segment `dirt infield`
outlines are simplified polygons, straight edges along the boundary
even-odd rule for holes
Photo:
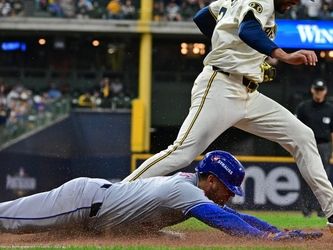
[[[193,246],[200,247],[211,247],[215,246],[232,247],[257,247],[259,246],[277,248],[282,247],[290,247],[298,249],[326,249],[324,250],[332,249],[333,243],[333,235],[326,229],[322,231],[324,235],[321,239],[308,241],[295,241],[273,242],[260,240],[253,240],[231,237],[219,231],[215,230],[188,232],[183,233],[182,237],[158,236],[153,236],[127,237],[104,235],[94,236],[75,233],[51,233],[29,234],[18,235],[8,234],[0,234],[0,246],[68,246],[112,246],[116,245],[121,246],[167,246],[174,247],[178,246],[189,247]]]

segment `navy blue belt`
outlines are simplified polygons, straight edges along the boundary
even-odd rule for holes
[[[96,216],[101,207],[103,203],[101,202],[97,202],[99,203],[93,203],[91,206],[89,217],[93,217]],[[107,189],[113,185],[111,184],[105,184],[103,185],[99,188],[103,188]]]
[[[258,83],[248,79],[247,78],[243,76],[242,84],[246,87],[248,92],[251,93],[255,91],[259,86],[259,84]],[[230,73],[228,72],[226,72],[219,68],[215,66],[212,66],[212,69],[217,72],[224,74],[228,76],[230,76]]]

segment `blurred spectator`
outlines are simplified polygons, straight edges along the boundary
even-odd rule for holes
[[[106,77],[102,79],[100,83],[100,90],[102,98],[109,98],[111,93],[110,94],[111,89],[110,84],[110,79],[107,77]]]
[[[48,10],[51,14],[52,16],[57,17],[62,17],[64,16],[63,11],[60,4],[60,0],[53,0],[49,3],[48,8]]]
[[[333,19],[333,1],[331,0],[329,1],[324,1],[324,4],[323,2],[320,15],[320,19]]]
[[[48,9],[49,0],[35,0],[35,4],[37,8],[37,9],[45,11],[49,10]]]
[[[200,6],[198,1],[196,0],[185,0],[182,5],[182,11],[181,9],[182,18],[185,20],[192,20],[192,19],[196,12],[200,10],[201,7]]]
[[[101,18],[106,19],[107,17],[107,13],[106,9],[103,4],[98,1],[94,0],[92,4],[93,4],[93,8],[90,12],[90,17],[92,18],[96,18],[100,19]]]
[[[121,81],[119,77],[118,77],[111,81],[111,96],[112,94],[111,103],[111,109],[115,110],[120,109],[130,109],[131,105],[131,101],[130,97],[126,94],[123,82]]]
[[[7,100],[8,106],[10,110],[9,116],[7,122],[7,127],[11,126],[13,127],[9,128],[15,130],[15,126],[13,126],[12,125],[18,124],[27,119],[28,112],[30,111],[32,104],[32,92],[21,85],[19,85],[15,87],[8,93]]]
[[[61,0],[60,3],[60,5],[64,15],[64,17],[68,18],[72,18],[75,17],[76,12],[75,1],[73,0]]]
[[[11,0],[10,3],[11,1],[12,10],[12,14],[17,16],[18,15],[22,15],[24,11],[24,6],[22,1],[20,0]]]
[[[9,16],[12,10],[12,8],[10,4],[7,0],[0,0],[0,16]]]
[[[83,107],[90,108],[94,107],[95,105],[93,101],[93,99],[91,95],[90,91],[88,91],[84,92],[81,96],[80,94],[78,102],[79,107]]]
[[[120,80],[119,78],[115,78],[111,83],[110,87],[112,96],[120,96],[124,95],[124,88],[123,84]]]
[[[14,106],[14,102],[18,99],[19,99],[20,96],[24,89],[22,85],[18,85],[16,86],[10,90],[10,91],[7,96],[7,103],[8,107]]]
[[[45,96],[37,94],[35,96],[34,94],[33,101],[33,105],[34,109],[38,112],[43,112],[45,110],[46,102]]]
[[[135,19],[136,17],[136,10],[134,5],[133,4],[132,0],[126,0],[124,5],[122,5],[122,10],[121,8],[122,14],[122,18],[125,19]]]
[[[178,21],[182,20],[182,18],[180,14],[180,7],[177,3],[176,0],[170,0],[170,1],[166,6],[166,16],[168,21]]]
[[[8,110],[9,112],[7,105],[6,93],[6,89],[5,84],[0,82],[0,126],[5,125],[8,115]]]
[[[101,80],[100,85],[100,89],[101,105],[99,105],[103,108],[110,108],[111,104],[111,86],[110,79],[107,77],[105,77]]]
[[[47,91],[40,94],[34,93],[32,90],[28,89],[22,85],[16,85],[7,93],[6,85],[0,79],[0,144],[4,143],[31,130],[54,120],[60,115],[69,113],[69,108],[68,101],[59,97],[55,99],[49,96],[60,96],[53,90],[54,94],[49,95]]]
[[[319,19],[320,17],[319,15],[321,10],[322,4],[322,0],[317,0],[313,2],[311,1],[305,0],[301,0],[302,5],[306,7],[306,16],[311,19]]]
[[[165,19],[164,16],[164,2],[161,0],[156,0],[154,1],[153,10],[153,20],[156,21],[163,21]]]
[[[88,18],[90,17],[90,13],[93,9],[94,7],[91,1],[89,0],[80,0],[77,2],[76,15],[79,18]]]
[[[54,17],[77,18],[99,18],[122,19],[133,19],[138,17],[137,8],[141,0],[35,0],[36,13],[44,12]],[[153,21],[191,21],[194,14],[200,9],[210,4],[214,0],[154,0],[153,11]],[[284,16],[277,14],[277,18],[298,19],[333,19],[333,0],[317,0],[313,2],[308,0],[301,0],[302,4],[293,8]],[[22,15],[24,12],[24,0],[0,0],[0,16],[11,16]]]
[[[62,94],[58,88],[57,88],[55,84],[51,84],[51,86],[48,92],[47,93],[48,97],[52,99],[57,99],[61,97],[62,95]]]
[[[122,6],[120,0],[112,0],[108,3],[107,8],[108,14],[108,18],[113,19],[119,19],[121,18],[122,10]]]

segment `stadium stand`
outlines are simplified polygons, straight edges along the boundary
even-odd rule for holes
[[[138,19],[140,0],[38,0],[34,1],[28,0],[24,1],[20,0],[0,0],[0,16],[26,16],[47,17],[70,18],[86,18],[109,19]],[[201,8],[209,4],[212,0],[187,0],[183,1],[177,0],[154,0],[154,21],[190,21],[195,13]],[[333,1],[329,0],[318,0],[313,3],[306,0],[301,0],[302,4],[290,11],[289,15],[279,16],[277,18],[300,19],[322,19],[329,20],[333,19]]]
[[[4,82],[0,82],[0,146],[13,139],[23,134],[49,124],[62,116],[68,114],[69,110],[69,101],[67,97],[63,96],[61,92],[54,86],[47,90],[41,93],[35,92],[21,85],[17,85],[10,88]]]

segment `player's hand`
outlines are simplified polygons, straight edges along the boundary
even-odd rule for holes
[[[278,241],[291,239],[290,235],[287,234],[289,233],[283,232],[274,233],[270,232],[265,232],[262,238],[266,240]]]
[[[316,55],[314,51],[308,50],[299,50],[295,52],[291,53],[287,53],[283,51],[283,50],[279,48],[280,49],[275,49],[272,54],[273,57],[286,63],[294,65],[302,65],[302,64],[306,65],[315,66],[318,61],[317,55]]]
[[[314,51],[306,50],[300,50],[295,52],[287,55],[289,55],[289,57],[287,57],[287,63],[295,65],[305,64],[306,65],[315,66],[318,61],[317,57]]]
[[[310,240],[317,239],[323,236],[323,233],[321,232],[305,232],[301,230],[293,230],[289,231],[286,231],[291,238],[296,239],[301,239]]]
[[[264,239],[275,241],[288,240],[312,240],[317,239],[323,236],[323,233],[321,232],[305,232],[301,230],[286,230],[286,231],[275,233],[266,232],[263,236]]]

